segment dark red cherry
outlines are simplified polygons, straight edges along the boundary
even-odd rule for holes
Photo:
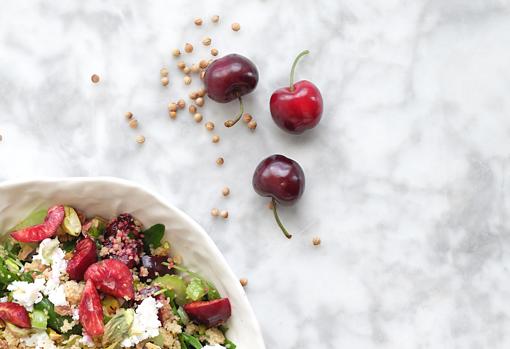
[[[233,119],[225,121],[225,126],[230,127],[234,125],[240,118],[244,111],[241,97],[252,92],[257,86],[259,76],[257,68],[252,61],[245,57],[237,54],[230,54],[214,61],[207,67],[204,78],[204,82],[207,94],[210,98],[219,103],[227,103],[238,98],[241,104],[241,113]]]
[[[278,224],[287,238],[293,237],[288,232],[281,222],[277,213],[277,205],[291,205],[297,201],[302,195],[305,187],[305,178],[303,170],[297,162],[282,155],[273,155],[261,161],[254,172],[252,184],[255,190],[260,196],[272,197],[273,213]]]
[[[294,74],[296,65],[300,58],[309,53],[309,51],[302,51],[296,58],[292,66],[289,87],[280,88],[273,93],[270,100],[270,109],[273,120],[280,128],[290,133],[297,134],[301,134],[306,130],[315,127],[319,122],[321,118],[323,110],[323,100],[319,89],[310,81],[304,80],[294,83]]]

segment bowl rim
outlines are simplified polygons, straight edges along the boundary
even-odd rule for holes
[[[256,335],[260,340],[260,349],[265,349],[265,343],[261,328],[247,295],[231,268],[224,255],[223,255],[214,241],[200,224],[182,210],[171,204],[161,195],[143,185],[133,181],[117,177],[109,176],[93,176],[89,177],[77,176],[69,177],[40,177],[17,179],[8,179],[0,182],[0,191],[7,189],[12,189],[18,186],[35,185],[39,184],[46,185],[65,182],[70,183],[100,183],[125,186],[128,189],[140,190],[153,197],[158,203],[175,212],[187,223],[191,226],[210,247],[214,254],[212,257],[219,259],[224,266],[226,276],[231,282],[236,292],[240,294],[243,304],[245,302],[246,314]]]

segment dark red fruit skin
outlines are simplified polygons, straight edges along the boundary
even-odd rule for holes
[[[81,281],[84,277],[84,274],[89,266],[97,262],[97,254],[96,245],[94,241],[90,238],[85,238],[77,243],[75,249],[74,254],[70,261],[68,262],[67,271],[71,280]]]
[[[57,230],[63,221],[65,216],[64,207],[63,205],[58,205],[50,208],[45,218],[44,223],[29,227],[13,232],[10,234],[12,238],[20,242],[31,243],[35,242],[39,242],[47,238],[50,238],[56,235]]]
[[[28,313],[26,309],[22,306],[16,303],[10,302],[2,302],[0,305],[0,319],[7,322],[11,323],[16,326],[22,328],[31,328],[31,321]]]
[[[321,118],[323,110],[323,100],[319,89],[312,83],[306,80],[302,80],[294,84],[294,89],[292,92],[288,86],[277,90],[272,95],[270,101],[270,108],[272,117],[275,123],[282,129],[293,134],[301,134],[306,130],[315,127],[319,122]]]
[[[133,277],[129,268],[123,263],[115,259],[106,259],[95,263],[90,266],[85,273],[85,280],[91,280],[99,290],[109,295],[116,297],[128,299],[134,299],[134,294]]]
[[[273,198],[280,204],[285,205],[289,205],[295,202],[302,196],[305,186],[305,178],[303,170],[297,162],[282,155],[272,155],[261,162],[257,167],[254,173],[252,183],[255,190],[259,195]]]
[[[93,282],[91,280],[87,280],[83,295],[79,305],[79,310],[80,322],[86,333],[90,336],[94,337],[103,335],[104,331],[103,311],[100,297]]]
[[[209,327],[214,327],[222,324],[230,318],[231,314],[231,306],[228,298],[219,299],[210,301],[202,301],[194,302],[184,305],[184,309],[189,317],[192,321]]]
[[[252,61],[245,57],[237,54],[229,54],[212,62],[207,68],[204,78],[204,83],[209,97],[215,101],[221,103],[226,103],[238,98],[251,92],[256,88],[259,76],[257,68]]]
[[[172,266],[173,268],[173,262],[170,257],[158,256],[153,256],[145,255],[141,258],[143,267],[147,268],[148,272],[148,276],[140,276],[141,279],[154,279],[155,277],[173,273]],[[169,263],[169,265],[164,265],[161,263]]]

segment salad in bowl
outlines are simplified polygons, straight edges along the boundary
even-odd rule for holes
[[[42,210],[35,211],[19,223],[5,236],[0,248],[0,348],[139,348],[156,349],[160,348],[179,349],[233,349],[237,347],[228,337],[228,321],[232,314],[230,298],[223,297],[213,283],[198,273],[187,268],[180,256],[171,252],[171,242],[165,239],[165,225],[158,223],[146,228],[133,214],[125,213],[111,217],[89,215],[76,207],[61,204]]]

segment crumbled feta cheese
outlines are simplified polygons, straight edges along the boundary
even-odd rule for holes
[[[48,299],[56,306],[65,306],[69,305],[68,301],[66,300],[64,284],[63,286],[62,284],[52,290],[48,293]]]
[[[65,306],[69,304],[65,296],[65,288],[60,282],[60,278],[67,268],[67,262],[64,258],[65,254],[63,250],[58,247],[59,243],[58,238],[53,239],[46,239],[41,242],[38,251],[41,262],[45,264],[49,262],[51,266],[51,271],[44,290],[44,294],[48,296],[49,300],[56,306]]]
[[[0,302],[4,303],[2,302],[8,302],[8,298],[6,295],[5,297],[1,297],[0,300]]]
[[[79,310],[78,308],[74,308],[72,311],[72,319],[76,321],[78,321],[80,319],[79,314]]]
[[[83,335],[81,339],[80,338],[79,343],[85,345],[85,346],[90,348],[94,348],[95,346],[93,339],[88,335],[85,333],[83,333]]]
[[[162,304],[158,302],[152,297],[148,297],[142,301],[135,311],[135,315],[132,326],[130,330],[130,336],[121,342],[122,347],[131,347],[146,339],[155,337],[159,335],[159,328],[161,324],[158,317],[158,309],[162,307]]]
[[[33,283],[29,283],[24,281],[15,281],[8,285],[7,289],[12,292],[13,301],[23,306],[29,311],[33,311],[33,305],[41,301],[43,297],[42,293],[45,288],[45,279],[35,279]]]
[[[60,242],[59,242],[58,238],[53,239],[47,238],[42,241],[39,245],[37,250],[37,254],[33,256],[33,260],[40,260],[43,264],[48,266],[51,265],[54,258],[57,255],[61,252],[64,253],[59,247]]]
[[[45,331],[40,331],[35,333],[28,337],[21,338],[22,344],[23,342],[26,346],[33,347],[36,349],[57,349],[57,348],[54,342],[53,342]]]

